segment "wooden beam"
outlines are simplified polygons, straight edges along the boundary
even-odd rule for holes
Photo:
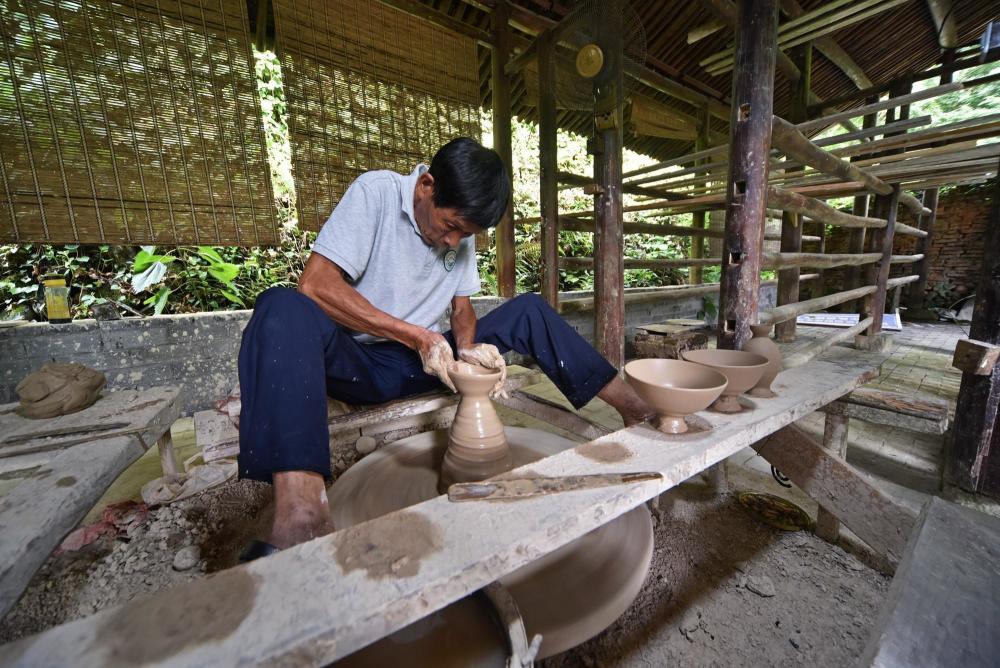
[[[622,54],[620,14],[612,14],[612,25],[600,26],[613,36],[611,53],[606,54],[616,66],[613,79],[598,93],[595,110],[596,137],[594,163],[595,175],[600,191],[595,198],[595,225],[594,252],[596,260],[594,268],[595,320],[594,334],[596,349],[616,368],[621,370],[625,363],[624,241],[623,236],[622,169],[623,127],[623,75],[621,70]]]
[[[768,186],[768,204],[773,207],[803,215],[815,221],[828,225],[851,228],[878,228],[885,227],[886,221],[881,219],[845,213],[817,199],[805,196],[777,186]]]
[[[952,0],[926,0],[933,22],[938,42],[943,49],[950,49],[960,46],[955,22],[954,9]]]
[[[778,253],[765,253],[762,266],[768,269],[779,269],[791,267],[799,268],[804,267],[829,269],[840,266],[859,266],[878,262],[881,258],[881,253],[853,254],[838,254],[786,252]],[[797,303],[797,298],[795,301],[785,303]]]
[[[669,191],[663,189],[624,184],[623,187],[623,192],[647,197],[673,199],[679,200],[690,199],[689,195]],[[556,175],[561,183],[592,189],[588,194],[595,194],[597,185],[594,179],[582,175],[561,171]]]
[[[930,210],[930,214],[921,217],[918,223],[919,229],[926,232],[926,236],[922,237],[918,243],[918,251],[923,257],[912,270],[921,277],[918,281],[910,286],[907,292],[907,306],[912,312],[923,311],[925,307],[926,287],[930,263],[929,258],[933,240],[933,236],[936,219],[939,192],[939,188],[932,188],[925,191],[922,200],[925,207]]]
[[[833,64],[837,67],[860,89],[872,86],[872,82],[863,70],[837,42],[832,36],[826,35],[813,40],[813,45]],[[805,12],[796,0],[781,0],[781,8],[788,18],[793,19],[802,16]]]
[[[1000,453],[991,448],[1000,402],[1000,364],[988,376],[964,372],[957,400],[950,452],[945,472],[949,481],[969,491],[978,491],[996,488],[998,481],[991,478],[998,470],[987,461],[1000,458]],[[970,330],[969,337],[990,345],[1000,345],[1000,176],[996,176],[990,217],[986,224],[982,265]],[[984,471],[989,471],[990,476],[984,476]]]
[[[806,108],[811,87],[813,50],[811,44],[807,43],[793,50],[794,61],[802,75],[793,88],[790,109],[791,122],[801,122],[806,120],[807,116]],[[782,216],[780,250],[784,253],[800,253],[802,248],[802,234],[803,220],[796,210],[784,209]],[[793,266],[778,272],[778,281],[777,304],[782,305],[797,302],[799,298],[799,266]],[[775,324],[775,341],[782,342],[790,342],[795,339],[796,319]],[[804,168],[794,168],[794,171],[800,171]],[[813,200],[818,205],[819,201]]]
[[[470,24],[435,9],[417,0],[378,0],[383,4],[392,7],[412,16],[419,18],[463,36],[476,40],[480,44],[488,47],[492,45],[492,36],[488,31],[474,27]]]
[[[702,108],[701,123],[694,147],[695,152],[702,151],[708,147],[709,137],[710,116],[707,106]],[[689,256],[693,259],[705,258],[706,252],[705,235],[691,236]],[[692,228],[707,231],[707,213],[702,211],[692,213]],[[690,268],[688,282],[692,284],[701,284],[703,280],[703,272],[700,266]]]
[[[1000,346],[970,339],[962,339],[957,342],[952,361],[952,366],[964,372],[976,375],[991,375],[1000,355]]]
[[[881,252],[882,256],[881,260],[867,268],[868,282],[876,285],[876,291],[866,299],[863,313],[873,320],[866,334],[866,344],[869,348],[881,346],[882,318],[885,311],[888,280],[899,199],[900,187],[895,185],[890,196],[876,196],[876,210],[887,219],[887,227],[875,230],[870,238],[870,249],[874,252]]]
[[[801,489],[838,519],[877,553],[894,565],[898,565],[917,514],[899,504],[864,478],[841,457],[829,452],[797,427],[791,424],[752,446],[756,452],[781,471]]]
[[[849,301],[861,298],[874,292],[876,288],[872,285],[822,296],[793,304],[784,305],[761,313],[759,319],[761,324],[772,324],[809,313],[818,311]]]
[[[846,463],[848,442],[849,421],[847,417],[834,414],[827,414],[825,420],[823,442],[823,448],[833,455]],[[821,505],[818,509],[815,533],[821,538],[836,545],[840,536],[840,522],[835,514],[831,512]]]
[[[848,341],[853,341],[857,335],[866,330],[872,322],[872,318],[865,318],[855,325],[846,329],[840,329],[821,339],[813,342],[797,352],[783,359],[783,368],[794,368],[810,361],[817,356],[839,344]]]
[[[769,167],[767,157],[770,153],[773,110],[774,68],[777,48],[775,42],[778,12],[777,0],[741,0],[738,22],[736,60],[738,65],[733,76],[732,114],[730,124],[730,163],[727,181],[725,231],[719,317],[718,345],[722,348],[738,349],[753,336],[749,327],[756,322]]]
[[[841,120],[850,119],[868,114],[877,112],[922,100],[935,98],[945,94],[963,89],[963,84],[956,82],[927,89],[906,95],[868,104],[864,106],[831,114],[795,125],[800,132],[806,132],[823,128]]]
[[[499,0],[491,15],[491,25],[493,45],[491,61],[491,72],[493,123],[493,145],[507,170],[511,188],[511,194],[503,217],[494,234],[496,249],[496,267],[498,290],[501,297],[512,298],[516,293],[516,258],[513,216],[513,188],[512,129],[510,94],[510,79],[503,69],[510,56],[509,8],[506,0]]]
[[[646,424],[620,430],[592,442],[586,449],[572,448],[529,465],[533,474],[542,476],[644,471],[661,472],[662,480],[523,500],[513,503],[451,503],[443,495],[358,526],[323,536],[272,555],[51,629],[0,648],[0,663],[19,663],[26,666],[105,665],[114,662],[150,666],[183,665],[231,665],[235,656],[249,663],[327,665],[410,624],[557,549],[734,454],[753,442],[833,401],[875,377],[887,356],[839,349],[809,365],[781,373],[780,380],[801,390],[760,402],[755,410],[736,415],[700,414],[712,429],[679,437],[660,433]],[[585,456],[603,449],[629,455],[615,464]],[[408,555],[407,573],[387,573],[389,564]],[[873,520],[881,521],[882,514],[869,512]],[[413,542],[430,547],[422,552]]]
[[[548,424],[569,432],[588,441],[597,439],[611,432],[611,430],[591,422],[574,412],[522,391],[513,391],[506,398],[501,396],[493,399],[494,402],[509,408],[542,420]]]
[[[558,193],[558,158],[557,123],[555,93],[555,44],[549,31],[538,36],[539,84],[539,138],[541,231],[541,294],[554,309],[558,304],[558,242],[559,238]]]
[[[821,409],[826,415],[837,415],[904,430],[923,433],[942,434],[946,432],[948,424],[949,408],[948,402],[943,400],[917,397],[912,394],[902,394],[873,388],[863,387]]]

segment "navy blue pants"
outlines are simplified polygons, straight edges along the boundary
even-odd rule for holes
[[[272,288],[259,295],[253,314],[243,333],[238,362],[241,398],[239,473],[242,478],[270,482],[275,471],[312,471],[331,477],[326,395],[351,404],[375,404],[443,388],[437,377],[424,373],[418,353],[397,342],[357,343],[349,331],[333,322],[310,297],[286,288]],[[478,320],[475,341],[495,345],[502,352],[513,350],[532,357],[575,407],[582,407],[613,379],[617,371],[537,294],[525,294],[512,299]],[[444,334],[454,350],[456,344],[450,331]]]

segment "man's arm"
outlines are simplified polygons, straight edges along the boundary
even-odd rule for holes
[[[475,338],[477,318],[469,296],[455,296],[452,300],[451,328],[458,350],[469,349],[473,347]]]
[[[353,330],[397,341],[416,351],[423,353],[444,337],[439,334],[396,318],[378,309],[345,280],[341,270],[335,263],[314,252],[310,256],[299,280],[299,291],[314,300],[328,316],[338,323]]]

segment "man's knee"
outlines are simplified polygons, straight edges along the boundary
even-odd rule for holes
[[[260,294],[256,300],[251,321],[258,336],[276,335],[282,339],[301,326],[309,326],[314,320],[313,310],[318,308],[308,297],[292,289],[280,287],[272,287]]]
[[[521,310],[551,310],[549,304],[537,293],[532,292],[518,295],[506,303]]]

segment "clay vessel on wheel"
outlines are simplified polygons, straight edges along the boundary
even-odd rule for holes
[[[439,491],[444,494],[450,485],[457,482],[479,481],[510,470],[513,464],[503,426],[489,397],[489,393],[501,376],[500,372],[464,362],[455,362],[449,368],[449,375],[461,397],[449,435],[449,442],[442,466]]]
[[[782,356],[779,348],[775,341],[771,339],[769,335],[772,328],[772,324],[759,324],[749,326],[754,335],[742,347],[743,351],[759,354],[769,359],[769,364],[760,379],[749,392],[750,397],[771,398],[777,396],[771,389],[771,384],[782,368]]]
[[[665,433],[678,434],[689,431],[685,416],[704,409],[714,402],[726,388],[728,381],[724,375],[706,366],[687,361],[671,359],[640,359],[627,363],[624,368],[626,379],[642,400],[655,409],[659,416],[659,429]]]
[[[726,413],[736,413],[743,410],[736,397],[753,387],[759,380],[769,365],[769,360],[764,356],[750,352],[721,349],[683,350],[682,355],[685,360],[709,367],[721,373],[727,378],[728,382],[720,397],[711,407],[715,411]]]

